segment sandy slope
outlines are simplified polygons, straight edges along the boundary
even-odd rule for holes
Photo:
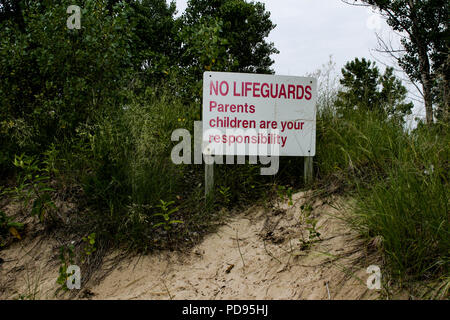
[[[3,261],[0,265],[0,299],[55,299],[55,291],[58,287],[56,281],[58,276],[59,262],[57,256],[61,245],[54,240],[39,236],[33,239],[25,239],[20,242],[15,243],[7,249],[0,251],[0,257]]]
[[[96,299],[288,299],[328,299],[328,290],[331,299],[346,299],[377,298],[377,292],[367,290],[365,283],[368,276],[364,269],[370,264],[364,256],[361,243],[351,231],[339,219],[332,217],[339,212],[326,205],[316,203],[313,213],[317,218],[322,240],[314,245],[310,251],[299,251],[302,225],[299,221],[301,213],[300,206],[303,201],[303,193],[294,195],[294,205],[290,207],[285,204],[280,211],[260,208],[251,208],[231,220],[216,233],[207,236],[201,244],[188,253],[178,253],[168,252],[122,261],[106,279],[91,289]],[[347,271],[356,272],[352,277]],[[320,252],[328,252],[331,256]]]
[[[312,214],[316,218],[321,240],[312,245],[310,249],[301,250],[301,238],[309,239],[305,230],[304,215],[300,207],[304,201],[304,193],[293,195],[294,204],[290,207],[286,202],[276,209],[251,208],[232,219],[215,233],[207,236],[204,241],[189,252],[163,252],[146,256],[123,259],[117,265],[113,265],[117,253],[111,254],[100,271],[112,270],[99,284],[86,283],[79,297],[98,299],[322,299],[377,299],[378,292],[366,288],[366,268],[378,258],[373,255],[366,255],[360,239],[338,218],[342,213],[319,201],[314,204]],[[52,299],[57,286],[55,282],[58,272],[58,263],[55,258],[58,248],[54,243],[48,242],[44,249],[41,244],[36,245],[32,252],[26,252],[16,245],[0,252],[0,256],[6,261],[0,265],[0,298],[14,298],[30,290],[29,270],[39,271],[40,278],[31,282],[40,284],[37,298]]]

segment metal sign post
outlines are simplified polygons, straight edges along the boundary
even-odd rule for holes
[[[304,183],[307,185],[311,183],[313,179],[313,157],[312,157],[306,156],[308,157],[304,157]]]
[[[214,182],[214,164],[209,164],[205,163],[205,197],[208,198],[213,194]]]

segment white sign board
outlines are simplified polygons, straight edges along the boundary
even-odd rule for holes
[[[309,77],[279,76],[258,74],[232,73],[224,72],[205,72],[203,79],[203,141],[205,154],[226,155],[252,155],[315,156],[316,121],[317,80]]]

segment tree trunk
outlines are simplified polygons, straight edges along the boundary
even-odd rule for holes
[[[426,116],[426,123],[429,125],[433,123],[433,111],[432,104],[433,100],[432,93],[432,88],[429,73],[428,75],[424,74],[422,74],[422,85],[423,89],[425,106]]]
[[[429,125],[433,123],[433,108],[432,106],[433,102],[432,89],[433,85],[432,81],[430,63],[428,53],[428,45],[426,41],[421,37],[421,33],[418,28],[419,24],[419,18],[418,20],[415,4],[413,1],[409,1],[409,5],[411,18],[412,22],[412,27],[411,41],[417,46],[419,63],[419,69],[423,91],[426,115],[426,123]]]
[[[430,66],[428,54],[427,50],[428,48],[427,44],[423,41],[417,41],[416,39],[416,44],[418,49],[419,67],[421,77],[421,81],[423,89],[424,98],[426,115],[426,123],[429,125],[433,123],[433,110],[432,103],[433,105],[432,86],[433,86],[432,79],[430,71]]]
[[[442,116],[442,121],[447,124],[449,124],[450,120],[450,109],[449,111],[450,96],[450,55],[447,55],[447,58],[442,69],[443,82],[442,93],[442,103],[441,108],[443,108],[442,112],[441,110]]]

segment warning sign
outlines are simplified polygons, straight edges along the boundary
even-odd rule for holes
[[[203,142],[206,147],[204,153],[220,155],[259,155],[292,156],[315,156],[316,120],[317,83],[315,78],[305,77],[283,76],[219,72],[205,72],[203,80]]]

